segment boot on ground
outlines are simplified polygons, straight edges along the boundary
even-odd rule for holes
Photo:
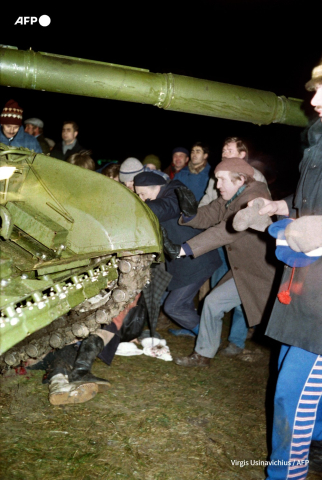
[[[178,357],[174,358],[174,361],[177,365],[189,367],[209,367],[210,365],[210,358],[202,356],[195,351],[190,355],[185,357]]]
[[[69,383],[68,376],[62,373],[58,373],[52,377],[49,382],[49,400],[52,405],[59,405],[74,404],[83,403],[88,401],[95,397],[98,391],[98,385],[94,383],[77,384]]]
[[[98,354],[103,350],[104,346],[104,342],[102,338],[97,335],[93,334],[83,340],[81,345],[78,351],[77,355],[72,371],[68,374],[68,378],[70,382],[81,383],[86,382],[97,383],[99,391],[101,391],[110,386],[110,382],[102,378],[97,377],[91,373],[91,369],[94,361]]]

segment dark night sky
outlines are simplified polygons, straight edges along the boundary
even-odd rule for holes
[[[4,27],[2,22],[0,43],[33,50],[144,68],[152,72],[180,74],[265,90],[290,97],[310,99],[310,95],[305,92],[304,85],[322,55],[320,25],[322,9],[322,1],[266,0],[223,0],[213,1],[200,0],[193,2],[182,1],[164,2],[123,2],[87,3],[86,9],[78,8],[75,2],[55,2],[52,7],[36,2],[8,8]],[[24,109],[24,117],[38,116],[45,121],[45,135],[59,141],[62,121],[73,117],[80,126],[79,140],[82,145],[92,149],[94,158],[117,159],[121,161],[132,155],[142,160],[146,154],[153,153],[159,155],[165,167],[171,160],[171,149],[179,145],[189,148],[196,139],[206,141],[212,149],[212,163],[216,164],[224,137],[235,135],[251,140],[255,149],[273,155],[284,175],[293,163],[298,163],[300,156],[300,128],[279,125],[257,126],[246,123],[160,110],[156,107],[53,93],[0,87],[1,106],[10,98],[16,99]],[[49,27],[13,25],[19,16],[38,16],[48,14],[52,21]],[[98,5],[106,5],[104,13]]]

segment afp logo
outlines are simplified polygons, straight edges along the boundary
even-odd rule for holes
[[[36,17],[23,16],[19,17],[18,18],[14,24],[15,25],[32,25],[38,22],[41,26],[46,27],[51,23],[51,18],[47,15],[43,15],[39,17],[39,19]]]

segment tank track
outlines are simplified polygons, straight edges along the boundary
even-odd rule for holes
[[[59,317],[47,326],[35,332],[0,356],[0,367],[1,373],[12,367],[16,367],[31,359],[39,359],[54,348],[62,348],[68,344],[74,343],[85,338],[90,334],[100,329],[102,324],[110,324],[113,318],[123,311],[126,306],[132,302],[137,295],[150,281],[150,266],[156,256],[152,254],[142,254],[116,259],[115,264],[118,271],[118,278],[110,283],[105,290],[101,290],[99,294],[86,300],[72,309],[66,314]]]

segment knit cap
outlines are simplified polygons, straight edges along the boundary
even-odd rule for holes
[[[158,156],[154,155],[155,154],[150,154],[145,157],[143,161],[143,165],[152,164],[156,167],[157,170],[160,170],[161,166],[161,162]]]
[[[217,165],[214,171],[215,175],[218,171],[228,171],[238,173],[242,173],[252,177],[254,176],[254,169],[244,160],[240,158],[236,157],[234,158],[223,158],[221,162]]]
[[[144,171],[144,168],[141,162],[137,159],[133,157],[129,157],[124,161],[123,162],[120,167],[119,178],[120,182],[128,182],[133,180],[136,175]]]
[[[6,104],[0,116],[0,124],[3,125],[16,125],[20,126],[22,125],[22,121],[23,109],[19,106],[17,102],[11,99]]]

